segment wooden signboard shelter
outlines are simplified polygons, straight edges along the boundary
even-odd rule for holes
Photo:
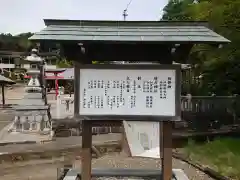
[[[15,84],[15,82],[10,79],[7,78],[1,75],[0,76],[0,82],[2,89],[2,105],[4,108],[5,104],[5,91],[4,87],[9,84],[10,85]]]
[[[47,27],[34,35],[29,39],[41,42],[41,46],[45,47],[48,42],[53,41],[60,43],[65,56],[68,59],[74,60],[75,70],[75,92],[74,90],[75,116],[76,119],[82,119],[82,163],[81,176],[83,180],[90,180],[92,171],[91,166],[92,126],[97,124],[102,125],[118,124],[120,119],[131,120],[160,121],[162,130],[160,138],[162,155],[162,180],[172,180],[172,122],[180,117],[180,74],[175,70],[175,80],[174,89],[175,94],[169,90],[169,103],[168,108],[159,109],[160,114],[150,115],[151,110],[141,107],[141,104],[145,103],[151,106],[151,98],[141,103],[142,100],[140,95],[136,95],[136,108],[142,112],[142,114],[135,111],[131,114],[125,105],[121,104],[119,108],[112,107],[112,104],[119,100],[113,101],[111,96],[107,106],[99,109],[93,107],[94,111],[88,111],[93,106],[101,106],[101,97],[94,97],[98,103],[84,109],[83,106],[88,106],[87,102],[84,105],[83,90],[81,86],[89,86],[85,82],[90,80],[90,88],[99,86],[96,83],[91,86],[91,80],[83,75],[95,76],[93,71],[98,71],[99,76],[97,80],[111,80],[111,75],[113,80],[124,80],[114,77],[112,72],[106,72],[114,68],[119,75],[127,69],[132,69],[133,74],[130,74],[132,78],[139,74],[139,70],[148,71],[145,76],[142,73],[142,77],[149,81],[152,76],[158,76],[162,73],[162,68],[166,67],[166,71],[171,70],[173,61],[180,63],[186,63],[188,55],[194,44],[206,44],[217,45],[230,42],[228,40],[210,30],[205,22],[183,22],[149,21],[89,21],[67,20],[49,20],[44,20]],[[143,65],[134,66],[116,65],[97,65],[99,66],[89,65],[93,61],[153,61],[158,62],[164,66],[157,65],[153,66]],[[126,93],[122,93],[121,97],[126,97]],[[157,99],[161,102],[168,102],[165,100]],[[158,70],[159,74],[155,72],[151,74],[154,70]],[[113,97],[114,91],[109,93]],[[154,110],[155,106],[153,104],[151,109]],[[110,112],[109,108],[115,109]],[[86,97],[87,100],[92,98]],[[123,73],[122,77],[126,77]],[[152,113],[156,113],[155,109]],[[100,81],[100,87],[102,86]]]

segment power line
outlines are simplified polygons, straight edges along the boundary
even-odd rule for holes
[[[123,18],[125,22],[126,20],[127,15],[128,16],[127,12],[128,8],[132,2],[134,0],[130,0],[126,7],[123,11]]]
[[[131,4],[132,0],[130,0],[128,4],[127,5],[126,9],[128,9],[129,5]]]

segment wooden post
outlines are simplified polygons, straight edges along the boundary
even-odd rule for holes
[[[58,84],[58,73],[54,73],[55,79],[55,96],[56,100],[59,92],[58,89],[59,89]]]
[[[82,156],[81,167],[82,171],[80,172],[82,173],[81,176],[82,180],[91,180],[91,165],[92,155],[91,151],[92,143],[92,124],[90,120],[83,120],[82,123]]]
[[[163,130],[162,137],[163,152],[162,159],[162,179],[165,180],[171,180],[172,178],[172,122],[168,121],[164,121],[160,124],[162,124],[162,132]]]
[[[163,127],[162,129],[163,125],[163,121],[162,121],[160,122],[159,123],[159,147],[160,153],[159,151],[160,155],[160,159],[164,158],[163,157]]]
[[[5,104],[5,97],[4,84],[2,84],[2,101],[3,107]]]

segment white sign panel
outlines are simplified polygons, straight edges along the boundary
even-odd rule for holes
[[[175,101],[176,71],[174,70],[160,69],[162,70],[136,69],[132,70],[128,69],[80,69],[80,107],[79,109],[80,115],[115,115],[126,116],[131,115],[162,116],[176,116]]]
[[[126,135],[127,140],[131,153],[132,156],[142,156],[143,153],[143,155],[149,150],[151,150],[155,148],[159,148],[160,144],[159,146],[160,139],[159,141],[159,122],[149,122],[129,121],[123,121],[124,128]]]

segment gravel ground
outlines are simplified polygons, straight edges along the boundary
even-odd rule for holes
[[[26,162],[19,162],[15,164],[0,164],[0,180],[32,180],[30,179],[39,180],[56,180],[57,174],[57,168],[63,166],[63,159],[59,160],[38,160]],[[92,164],[92,168],[144,168],[160,168],[160,161],[155,159],[143,158],[132,158],[124,156],[123,154],[113,153],[114,154],[106,155],[97,159],[93,159]],[[185,173],[186,173],[190,180],[214,180],[203,173],[183,162],[175,159],[173,159],[173,168],[183,169]],[[80,160],[75,160],[74,165],[77,168],[79,168]],[[109,179],[117,179],[115,178],[106,178]],[[103,178],[96,178],[98,179],[104,179]],[[126,179],[125,177],[121,179]]]
[[[132,177],[99,177],[97,178],[92,178],[92,180],[158,180],[155,178],[146,178]]]
[[[95,160],[93,160],[93,167],[115,168],[119,167],[120,168],[149,168],[160,168],[160,160],[152,159],[148,158],[124,157],[124,155],[119,156],[118,154],[113,154],[115,155],[107,155]],[[173,159],[173,168],[178,169],[183,169],[186,174],[189,178],[191,180],[214,180],[205,174],[200,171],[197,170],[191,166],[186,163],[176,159]]]

